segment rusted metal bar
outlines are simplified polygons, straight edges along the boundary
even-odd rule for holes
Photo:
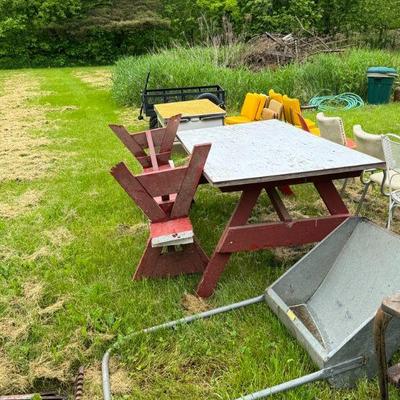
[[[388,382],[392,382],[396,387],[399,387],[400,379],[400,363],[388,369],[386,354],[386,349],[385,334],[389,323],[392,319],[394,317],[400,318],[400,294],[394,295],[384,299],[381,306],[377,311],[374,323],[374,330],[375,348],[378,365],[378,379],[381,397],[381,400],[389,400]]]

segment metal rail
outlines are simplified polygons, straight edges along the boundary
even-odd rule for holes
[[[104,400],[112,400],[109,368],[109,360],[113,351],[125,341],[144,333],[150,333],[165,329],[172,329],[179,325],[188,324],[198,320],[208,318],[218,314],[227,312],[264,301],[264,294],[256,297],[239,302],[224,306],[200,313],[196,314],[176,320],[171,321],[135,332],[114,343],[105,353],[102,360],[102,374],[103,396]]]

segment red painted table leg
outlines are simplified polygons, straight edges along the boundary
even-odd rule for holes
[[[216,247],[213,255],[205,270],[197,289],[197,294],[202,297],[208,297],[212,295],[219,279],[232,253],[242,251],[250,251],[283,246],[289,246],[310,243],[322,240],[334,229],[347,219],[350,215],[349,211],[341,198],[332,181],[313,183],[331,215],[329,216],[293,221],[285,207],[275,188],[269,186],[265,187],[272,204],[277,212],[281,222],[246,225],[248,220],[259,196],[261,188],[244,190],[240,200]]]
[[[212,295],[215,289],[217,283],[230,257],[230,253],[219,253],[218,248],[223,245],[225,235],[223,234],[204,272],[196,291],[199,296],[204,298]],[[234,212],[225,229],[224,234],[231,226],[238,226],[246,224],[256,203],[261,191],[260,187],[255,189],[248,190],[243,191],[239,202]]]

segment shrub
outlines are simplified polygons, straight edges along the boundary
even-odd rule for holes
[[[243,100],[245,93],[249,91],[266,92],[270,88],[286,93],[291,96],[298,97],[304,102],[316,95],[327,94],[335,94],[350,91],[366,97],[367,87],[366,70],[369,66],[382,65],[400,68],[400,55],[386,51],[376,51],[356,49],[346,51],[342,54],[326,54],[316,55],[303,64],[292,64],[275,70],[267,69],[255,72],[244,67],[228,68],[226,59],[236,48],[207,48],[196,47],[192,48],[175,48],[144,56],[123,58],[116,63],[113,74],[113,97],[119,105],[140,105],[140,91],[142,90],[147,72],[152,72],[148,88],[189,86],[215,84],[220,84],[227,92],[227,104],[230,109],[238,109]]]

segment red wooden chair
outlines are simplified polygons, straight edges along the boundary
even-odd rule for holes
[[[144,253],[133,278],[137,280],[146,277],[152,277],[173,276],[185,273],[194,273],[203,271],[208,262],[208,258],[196,241],[189,216],[189,210],[205,165],[211,144],[202,144],[194,147],[190,160],[186,166],[148,171],[136,176],[131,173],[124,163],[119,163],[110,172],[133,200],[150,219],[150,236]]]
[[[170,168],[170,163],[171,153],[177,130],[179,126],[181,118],[180,114],[169,119],[166,127],[146,131],[133,134],[129,133],[125,127],[121,125],[108,125],[122,142],[136,158],[142,166],[145,172],[149,172],[156,170]]]

